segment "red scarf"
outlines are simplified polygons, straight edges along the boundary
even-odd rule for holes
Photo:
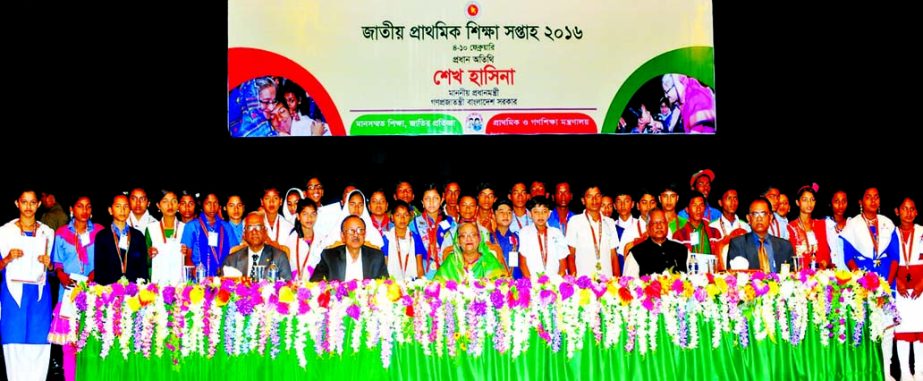
[[[84,242],[77,243],[77,234],[69,228],[72,225],[66,225],[59,228],[56,234],[61,237],[69,244],[75,246],[78,257],[81,262],[88,265],[88,256],[86,250],[86,246],[94,244],[95,242],[96,233],[104,229],[98,224],[93,224],[91,229],[88,230],[90,242],[88,244]],[[90,224],[88,221],[88,227]]]

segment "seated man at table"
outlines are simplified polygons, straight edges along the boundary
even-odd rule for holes
[[[727,258],[729,269],[741,269],[733,265],[735,258],[742,258],[746,260],[749,269],[777,273],[783,263],[791,263],[794,253],[792,246],[788,240],[768,234],[769,227],[774,217],[769,202],[766,198],[760,197],[751,202],[747,218],[751,228],[751,232],[730,240]]]
[[[649,220],[647,226],[647,239],[632,247],[625,261],[624,276],[638,277],[644,275],[660,273],[666,270],[674,272],[685,272],[688,250],[684,244],[667,239],[668,224],[663,210],[656,208],[649,211]]]
[[[321,254],[321,259],[309,281],[315,282],[325,279],[329,281],[335,280],[340,281],[385,278],[389,276],[383,253],[378,249],[367,246],[363,246],[365,242],[366,223],[359,217],[354,215],[345,218],[341,224],[341,244],[336,244],[324,250]]]
[[[234,267],[242,274],[247,275],[252,279],[258,278],[257,265],[264,265],[263,278],[268,278],[271,265],[275,265],[278,270],[277,279],[289,280],[292,276],[288,256],[281,250],[266,244],[266,229],[263,223],[263,215],[257,212],[249,213],[244,222],[244,240],[247,246],[228,255],[223,263],[223,267]]]

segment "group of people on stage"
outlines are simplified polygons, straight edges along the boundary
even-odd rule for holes
[[[123,279],[173,283],[185,282],[190,267],[203,271],[209,276],[322,280],[347,280],[391,277],[395,279],[424,278],[463,281],[474,278],[561,276],[566,275],[598,277],[639,276],[667,271],[685,272],[691,253],[715,256],[716,270],[745,269],[772,272],[808,267],[861,269],[882,275],[896,291],[897,306],[904,317],[923,312],[923,227],[914,223],[918,213],[913,198],[902,198],[894,210],[898,224],[881,214],[878,188],[866,188],[859,201],[861,214],[847,218],[847,194],[837,190],[830,197],[833,216],[822,220],[813,215],[820,189],[813,183],[793,193],[799,216],[790,221],[781,213],[781,191],[773,186],[746,204],[745,220],[736,215],[740,201],[736,189],[724,188],[714,207],[709,198],[715,174],[707,169],[692,174],[688,191],[669,185],[634,196],[626,192],[603,193],[598,185],[587,186],[579,200],[584,209],[579,215],[570,209],[573,196],[569,183],[561,182],[548,191],[542,181],[513,183],[504,198],[496,196],[499,190],[483,183],[475,193],[462,193],[459,184],[427,185],[418,196],[409,182],[399,182],[390,198],[383,189],[367,194],[349,185],[336,202],[323,205],[324,188],[319,179],[310,178],[304,189],[264,189],[257,209],[247,214],[242,195],[194,194],[164,190],[151,198],[141,187],[107,199],[108,225],[93,222],[93,205],[87,196],[76,197],[68,206],[70,220],[60,217],[64,210],[52,196],[25,189],[15,201],[20,216],[0,228],[0,267],[4,280],[0,284],[0,328],[7,371],[11,379],[44,379],[50,343],[63,344],[65,375],[72,380],[75,366],[71,319],[63,313],[61,299],[75,282],[86,281],[107,285]],[[908,355],[912,344],[918,370],[923,366],[923,319],[906,319],[884,339],[886,360],[890,356],[892,337],[897,340],[902,375],[910,376]],[[58,302],[53,312],[49,277],[59,280]],[[44,200],[47,210],[41,222],[36,215]],[[161,218],[154,218],[148,209],[153,200]]]

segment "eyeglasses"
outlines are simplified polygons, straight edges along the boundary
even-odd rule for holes
[[[351,228],[344,231],[344,233],[351,236],[362,235],[365,233],[366,229],[364,228]]]
[[[755,218],[764,218],[768,216],[769,214],[769,212],[765,211],[753,211],[749,213],[750,215],[751,216]]]
[[[477,238],[479,234],[475,233],[466,233],[464,234],[459,234],[459,238],[462,239],[470,239]]]
[[[274,105],[278,103],[279,103],[276,99],[264,100],[260,99],[259,102],[262,104],[267,105],[271,104]]]
[[[262,225],[247,225],[246,227],[245,225],[245,230],[249,232],[250,231],[260,231],[264,230],[264,226]]]

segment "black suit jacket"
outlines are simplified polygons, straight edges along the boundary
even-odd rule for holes
[[[630,254],[638,264],[639,272],[639,276],[663,272],[665,270],[670,269],[674,272],[687,272],[686,261],[688,257],[688,250],[686,246],[678,242],[667,239],[660,245],[656,244],[650,237],[630,250]]]
[[[122,277],[121,264],[117,252],[117,243],[113,236],[112,226],[98,232],[95,239],[94,260],[94,279],[96,283],[103,285],[115,283]],[[147,251],[147,245],[143,233],[133,228],[129,229],[130,238],[125,276],[131,283],[140,278],[150,281],[150,269]],[[123,258],[126,253],[122,252]]]
[[[264,245],[257,263],[265,266],[263,276],[268,279],[269,275],[269,268],[270,264],[275,263],[278,273],[278,279],[291,280],[292,276],[288,257],[284,252],[268,245]],[[249,257],[249,247],[245,247],[228,255],[225,259],[222,265],[236,268],[245,276],[249,276],[248,268],[251,261]],[[223,266],[220,270],[223,276]]]
[[[341,281],[345,280],[346,262],[348,253],[345,245],[341,245],[333,248],[327,248],[321,254],[321,259],[309,281],[316,282],[324,279]],[[385,259],[382,251],[364,245],[361,249],[363,276],[364,279],[370,279],[385,278],[389,277]]]
[[[747,259],[749,263],[749,269],[758,270],[759,266],[758,248],[754,240],[755,233],[751,232],[744,235],[734,238],[730,240],[727,258],[728,267],[729,269],[731,260],[737,257],[743,257]],[[791,264],[794,256],[793,248],[789,241],[767,234],[766,236],[771,244],[776,270],[779,271],[783,263],[787,263]]]

